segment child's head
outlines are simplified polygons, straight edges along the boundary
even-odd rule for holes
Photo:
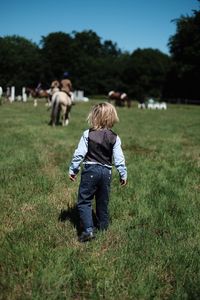
[[[119,121],[119,120],[116,109],[115,108],[113,105],[107,102],[103,102],[105,103],[101,103],[94,106],[93,107],[90,112],[87,119],[89,124],[92,128],[96,130],[104,128],[112,128],[115,123]]]

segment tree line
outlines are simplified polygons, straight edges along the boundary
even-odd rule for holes
[[[60,32],[55,32],[42,37],[39,45],[23,37],[14,35],[10,36],[0,37],[0,85],[5,91],[6,87],[14,85],[18,91],[23,86],[35,88],[40,81],[44,88],[49,88],[51,82],[56,79],[60,79],[65,71],[68,71],[73,84],[74,89],[84,90],[86,95],[99,95],[106,94],[111,90],[115,90],[127,93],[131,98],[139,101],[143,101],[149,97],[170,101],[179,99],[179,101],[189,101],[193,100],[200,104],[200,91],[199,87],[200,77],[200,11],[193,11],[191,16],[182,16],[178,19],[173,21],[176,23],[176,33],[169,38],[168,44],[170,55],[165,54],[158,50],[149,48],[145,49],[137,49],[131,53],[122,51],[114,42],[110,40],[102,41],[100,37],[92,30],[68,33]]]

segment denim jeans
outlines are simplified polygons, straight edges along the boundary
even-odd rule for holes
[[[81,176],[81,180],[79,188],[78,197],[78,201],[77,205],[81,221],[85,232],[89,232],[93,230],[92,203],[95,196],[96,204],[96,211],[97,225],[100,230],[104,230],[107,229],[109,222],[109,215],[108,208],[110,188],[112,171],[108,168],[97,164],[87,164],[83,166],[83,170]]]

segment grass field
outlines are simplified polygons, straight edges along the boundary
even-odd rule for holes
[[[53,128],[47,125],[50,113],[42,102],[37,107],[33,107],[33,102],[6,104],[0,105],[0,195],[1,207],[0,214],[1,220],[0,235],[1,239],[0,252],[0,299],[34,299],[39,300],[48,299],[107,299],[111,300],[126,299],[200,299],[200,178],[199,174],[200,160],[200,106],[169,106],[167,111],[156,111],[138,110],[135,104],[131,109],[123,108],[118,109],[120,121],[114,128],[121,138],[128,169],[128,184],[124,189],[120,186],[117,172],[113,169],[113,177],[110,210],[111,223],[108,232],[99,233],[93,242],[82,244],[77,241],[77,216],[75,206],[79,180],[75,183],[68,181],[68,167],[73,153],[82,133],[87,127],[86,118],[89,109],[97,100],[86,103],[78,103],[73,107],[69,126],[64,128],[60,126]]]

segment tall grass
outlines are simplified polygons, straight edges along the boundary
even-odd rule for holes
[[[89,243],[82,244],[77,241],[77,226],[78,218],[75,207],[78,182],[74,184],[68,180],[68,167],[74,150],[83,131],[87,128],[86,117],[90,107],[97,100],[86,103],[79,103],[73,107],[69,126],[64,128],[60,126],[53,128],[47,125],[50,113],[41,101],[38,107],[33,107],[33,103],[4,103],[0,108],[0,177],[1,187],[0,194],[1,208],[0,212],[1,220],[0,235],[1,239],[0,252],[0,299],[7,299],[157,299],[200,299],[200,228],[199,224],[200,206],[199,194],[200,190],[199,170],[200,164],[199,148],[200,144],[200,106],[169,106],[168,111],[156,111],[138,110],[135,105],[130,109],[118,108],[120,123],[113,128],[121,137],[128,168],[128,186],[121,188],[117,172],[113,169],[113,179],[110,206],[110,226],[107,232],[98,234],[96,239]]]

